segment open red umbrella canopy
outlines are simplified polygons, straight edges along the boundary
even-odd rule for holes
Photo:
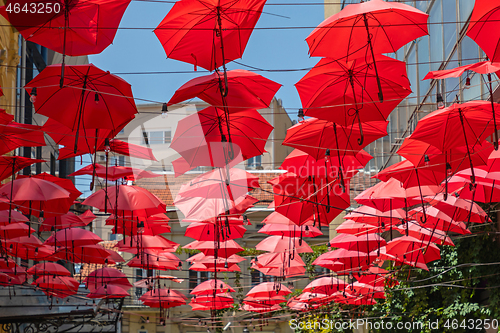
[[[346,220],[339,226],[335,229],[337,233],[342,234],[350,234],[358,236],[374,233],[381,233],[389,229],[388,227],[376,226],[370,224],[364,223],[360,223],[350,220]]]
[[[229,240],[227,241],[214,243],[213,241],[195,241],[190,243],[183,247],[187,249],[196,249],[202,251],[206,255],[213,255],[217,252],[218,257],[227,258],[236,253],[243,251],[243,248],[239,245],[233,240]]]
[[[465,234],[470,234],[470,231],[464,223],[454,219],[443,212],[434,207],[430,206],[425,208],[426,220],[424,220],[424,216],[422,211],[422,207],[417,208],[410,211],[412,218],[416,220],[422,227],[432,230],[440,230],[446,232],[446,234],[450,233]]]
[[[268,223],[257,232],[275,236],[298,237],[316,237],[324,234],[317,228],[312,226],[306,225],[298,226],[294,224],[280,224]]]
[[[362,3],[348,5],[340,12],[328,18],[319,25],[306,39],[309,46],[309,55],[314,56],[322,56],[337,59],[353,59],[365,56],[370,42],[373,48],[373,52],[377,54],[386,53],[395,53],[400,47],[417,38],[428,34],[427,23],[428,15],[413,7],[402,3],[388,2],[380,0],[373,0]]]
[[[334,158],[326,157],[326,156],[317,160],[312,156],[298,149],[294,149],[285,159],[279,168],[295,174],[300,177],[317,176],[325,176],[333,178],[337,177],[338,167],[339,167],[338,160]],[[355,155],[347,155],[342,157],[341,164],[342,170],[344,173],[344,178],[349,179],[357,173],[359,169],[362,169],[373,157],[362,149]]]
[[[431,185],[438,186],[447,176],[447,172],[442,168],[438,169],[434,167],[428,166],[415,167],[409,160],[403,160],[386,168],[378,173],[373,177],[386,182],[391,178],[393,178],[401,182],[404,188],[426,185]]]
[[[131,237],[126,237],[121,241],[118,242],[116,246],[120,251],[127,252],[135,254],[142,252],[146,250],[161,250],[165,251],[174,252],[180,245],[160,235],[152,236],[154,235],[145,235],[139,234]]]
[[[347,283],[340,279],[336,278],[332,276],[330,277],[322,277],[314,280],[307,285],[303,290],[303,292],[311,292],[323,294],[327,295],[331,295],[336,292],[340,290],[344,290],[347,285]]]
[[[75,249],[80,246],[87,245],[95,245],[103,240],[98,236],[92,232],[84,229],[76,228],[68,228],[56,232],[45,241],[45,244],[48,245],[64,247],[73,248]]]
[[[377,209],[367,205],[363,205],[355,209],[346,215],[344,218],[350,220],[361,223],[365,223],[374,226],[390,225],[394,225],[399,224],[400,221],[406,217],[404,210],[400,209],[395,209],[387,211],[381,211]]]
[[[59,257],[60,260],[65,260],[74,263],[103,264],[114,264],[125,261],[120,255],[114,251],[105,249],[104,247],[98,244],[88,244],[90,245],[71,246],[58,248],[54,255],[55,256]]]
[[[428,241],[420,240],[410,236],[403,236],[389,242],[386,247],[386,253],[395,257],[411,263],[418,262],[420,256],[426,264],[435,260],[439,260],[441,257],[439,248],[434,244]]]
[[[212,295],[206,295],[194,296],[191,300],[190,305],[193,310],[218,310],[232,307],[234,303],[233,299],[228,292],[225,294],[219,294],[214,296]]]
[[[9,212],[8,208],[7,210],[0,210],[0,225],[6,225],[12,223],[28,222],[30,220],[20,212],[13,210]]]
[[[335,271],[339,274],[348,274],[350,271],[355,270],[357,271],[366,269],[377,256],[373,253],[367,253],[360,251],[356,251],[348,250],[342,248],[327,252],[319,256],[313,263],[314,265],[318,265]],[[334,265],[336,261],[339,264]]]
[[[305,264],[301,258],[301,257],[297,255],[293,256],[289,253],[267,253],[258,256],[251,261],[252,265],[251,268],[259,271],[265,275],[281,277],[287,277],[300,276],[305,273]]]
[[[361,146],[353,139],[361,137],[359,127],[349,126],[345,127],[329,121],[311,118],[298,123],[287,130],[287,135],[282,145],[290,146],[303,151],[310,155],[317,160],[324,158],[327,150],[329,150],[332,156],[356,155],[359,151],[370,143],[378,139],[387,135],[387,126],[388,122],[384,121],[365,123],[363,126],[364,142]]]
[[[413,136],[406,137],[397,153],[412,163],[415,167],[421,167],[425,166],[431,168],[445,171],[449,174],[471,167],[467,154],[467,148],[463,146],[458,147],[442,152],[436,147],[429,143],[414,139]],[[493,150],[493,145],[486,141],[475,144],[473,151],[470,155],[473,166],[478,166],[486,164],[489,156]]]
[[[180,266],[182,269],[182,263],[176,255],[170,252],[166,252],[161,250],[149,250],[149,249],[135,257],[126,264],[130,267],[134,267],[141,268],[148,270],[153,269],[166,271],[167,270],[177,270]]]
[[[450,238],[445,235],[447,234],[440,230],[437,230],[424,227],[415,222],[409,221],[407,226],[401,226],[396,229],[403,235],[404,235],[409,234],[407,235],[426,242],[430,242],[441,245],[447,245],[454,246],[454,244]]]
[[[254,247],[258,250],[278,253],[279,252],[290,252],[297,251],[297,253],[311,253],[312,251],[308,244],[302,241],[297,237],[271,236],[261,241],[261,242]]]
[[[227,225],[223,228],[220,224],[218,225],[212,223],[194,222],[187,227],[185,232],[185,236],[201,241],[209,241],[226,240],[240,238],[245,234],[246,230],[244,226],[235,225],[227,227]],[[221,224],[224,223],[223,219]]]
[[[189,183],[182,185],[177,195],[183,197],[223,198],[227,200],[233,200],[244,195],[255,188],[260,188],[258,176],[249,173],[244,170],[236,168],[232,168],[228,171],[223,168],[216,168],[214,170],[201,175],[191,180]]]
[[[445,200],[443,194],[439,194],[433,197],[427,197],[424,199],[434,207],[449,216],[456,221],[472,222],[477,223],[483,223],[489,219],[485,211],[475,202],[450,196]]]
[[[190,294],[197,295],[210,295],[222,293],[235,292],[235,290],[230,286],[224,282],[220,280],[215,280],[211,279],[204,282],[195,287],[190,293]]]
[[[360,58],[347,62],[334,60],[330,58],[325,58],[319,61],[299,82],[295,84],[300,96],[305,115],[334,122],[343,126],[372,121],[384,121],[399,103],[411,93],[410,83],[407,77],[405,63],[382,55],[377,55],[374,60],[367,60]],[[385,100],[380,104],[378,96],[377,75],[373,64],[376,60]]]
[[[71,273],[63,266],[57,263],[43,262],[44,263],[39,263],[34,265],[27,270],[28,273],[34,276],[38,276],[39,277],[44,275],[67,276],[71,276]]]
[[[349,250],[365,252],[370,252],[375,249],[379,248],[386,245],[386,241],[381,237],[375,234],[367,234],[363,236],[359,236],[344,234],[339,234],[331,240],[329,243],[331,247],[341,248]]]
[[[197,158],[198,152],[197,147],[202,147],[206,145],[210,147],[209,142],[221,142],[229,141],[231,146],[238,146],[244,160],[258,155],[262,155],[265,150],[267,139],[273,128],[256,110],[248,110],[230,114],[226,117],[225,113],[222,109],[213,107],[208,107],[179,121],[175,134],[170,146],[180,154],[191,165]],[[229,153],[229,149],[235,149],[228,146],[226,154],[228,163],[232,159]],[[212,161],[208,160],[206,162],[210,163]]]
[[[430,113],[419,121],[412,135],[412,139],[422,141],[434,146],[444,153],[454,147],[467,146],[474,147],[481,144],[485,139],[493,133],[494,127],[491,116],[491,102],[487,101],[473,101],[460,104],[454,104],[448,107]],[[500,117],[500,104],[494,104],[496,117]]]
[[[129,290],[132,286],[128,280],[127,276],[122,272],[114,268],[107,267],[103,267],[95,270],[89,274],[85,279],[86,286],[91,292],[95,292],[99,288],[106,285],[110,286],[111,285],[117,286],[125,290],[125,291]]]
[[[140,300],[146,305],[152,307],[157,307],[166,309],[172,307],[174,307],[186,304],[186,296],[179,292],[170,288],[166,289],[162,288],[160,289],[154,289],[147,292],[140,297]]]
[[[291,294],[291,290],[284,285],[279,283],[271,282],[264,282],[257,285],[250,290],[245,296],[250,296],[255,298],[260,297],[268,298],[272,298],[276,296],[285,296]]]
[[[113,299],[118,298],[123,298],[131,295],[129,293],[119,286],[112,284],[109,285],[105,285],[101,286],[94,291],[88,294],[87,297],[90,298]]]
[[[210,104],[221,109],[226,112],[232,113],[252,109],[260,109],[269,107],[271,101],[275,94],[280,89],[281,85],[262,76],[246,70],[232,70],[227,72],[227,85],[223,81],[223,76],[217,72],[209,75],[195,78],[186,83],[178,89],[168,103],[168,105],[176,104],[197,97]],[[221,88],[232,92],[225,96]]]
[[[44,136],[42,131],[42,127],[34,125],[24,124],[13,122],[8,123],[8,124],[0,126],[0,154],[5,154],[20,147],[42,147],[46,145]]]
[[[500,7],[498,3],[486,0],[476,0],[474,6],[467,32],[467,36],[473,39],[481,48],[486,54],[492,62],[498,62],[500,59],[500,34],[498,31],[498,21],[500,17]]]
[[[76,294],[80,283],[73,278],[74,277],[64,276],[44,275],[36,280],[32,284],[41,289],[46,295],[50,296],[54,296],[60,298],[65,298]]]
[[[17,2],[8,0],[6,6],[0,7],[0,12],[23,36],[27,40],[46,47],[59,53],[75,56],[98,54],[113,42],[118,26],[130,0],[71,0],[67,1],[59,0],[43,3],[46,7],[40,6],[40,2],[35,0],[24,0]],[[11,8],[17,4],[22,8],[28,8],[28,10],[17,11]]]
[[[154,31],[165,50],[167,57],[189,63],[202,67],[210,71],[242,56],[244,50],[255,25],[261,14],[265,0],[246,0],[242,1],[228,0],[183,0],[177,2]]]
[[[115,188],[102,189],[89,196],[82,204],[95,207],[102,211],[104,211],[107,207],[107,211],[132,212],[137,216],[142,215],[148,216],[154,214],[165,213],[166,205],[158,197],[147,190],[138,186],[126,185],[120,185]]]
[[[110,166],[107,168],[101,164],[93,163],[82,168],[70,174],[69,176],[86,175],[93,175],[95,170],[95,175],[102,178],[107,178],[107,180],[114,181],[123,178],[132,177],[137,180],[144,178],[150,178],[159,177],[162,175],[149,172],[149,171],[131,167],[119,166]]]
[[[489,203],[500,202],[500,181],[481,177],[476,178],[476,182],[473,186],[470,182],[458,174],[448,179],[448,193],[457,193],[459,198],[469,200],[485,203]]]
[[[45,160],[37,159],[33,159],[20,156],[0,156],[0,180],[3,180],[9,177],[23,169],[35,163],[40,163],[45,162]]]
[[[55,120],[73,130],[77,130],[82,126],[87,129],[103,129],[114,130],[133,119],[137,111],[133,97],[130,84],[119,77],[101,70],[90,63],[89,65],[78,65],[66,66],[65,83],[64,88],[59,88],[59,82],[61,75],[61,65],[54,65],[48,66],[24,87],[30,95],[35,95],[33,89],[36,88],[36,97],[34,104],[37,113],[44,115]]]
[[[27,225],[22,223],[12,223],[4,226],[0,226],[0,237],[7,239],[15,238],[19,237],[28,236],[33,233],[35,232],[35,230]]]
[[[49,231],[53,229],[62,229],[76,227],[82,227],[88,225],[91,221],[84,222],[80,217],[76,215],[72,212],[65,213],[67,214],[46,218],[42,223],[39,228],[40,231]]]

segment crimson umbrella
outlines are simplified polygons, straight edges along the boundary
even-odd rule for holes
[[[137,180],[144,178],[150,178],[159,177],[162,175],[153,173],[149,171],[131,167],[119,166],[114,166],[106,167],[96,163],[92,163],[70,174],[69,176],[87,175],[91,175],[95,174],[99,177],[104,178],[111,181],[115,181],[122,178],[126,178],[132,176]]]
[[[439,230],[443,231],[447,234],[449,233],[468,234],[472,233],[467,228],[466,224],[458,220],[456,220],[443,212],[432,206],[425,209],[427,219],[425,222],[423,219],[422,208],[420,207],[412,210],[410,213],[415,220],[423,227],[432,230]]]
[[[65,276],[43,275],[35,281],[32,284],[39,288],[48,296],[54,296],[60,298],[65,298],[76,294],[78,290],[79,284],[73,277]]]
[[[35,163],[40,163],[45,162],[45,160],[37,159],[33,159],[20,156],[0,156],[0,180],[3,180],[13,175],[23,169]]]
[[[43,262],[44,263],[39,263],[34,265],[27,270],[28,273],[36,277],[37,276],[39,277],[44,275],[67,276],[71,276],[71,273],[63,266],[57,263]]]
[[[34,104],[37,113],[44,115],[57,121],[72,130],[76,130],[76,135],[74,139],[74,152],[78,149],[79,128],[83,127],[87,131],[94,134],[90,129],[103,129],[114,130],[133,119],[137,112],[130,85],[126,81],[115,75],[105,72],[91,64],[87,65],[77,65],[67,66],[65,76],[66,84],[62,89],[57,86],[58,81],[61,76],[62,67],[58,65],[47,66],[43,71],[27,84],[25,88],[29,94],[36,97]]]
[[[46,145],[44,136],[42,131],[42,127],[34,125],[24,124],[13,122],[8,123],[8,124],[0,126],[0,154],[5,154],[20,147],[42,147]]]
[[[375,234],[367,234],[364,236],[359,236],[344,234],[339,234],[331,240],[329,243],[331,247],[342,248],[348,250],[367,252],[371,252],[371,251],[380,247],[386,245],[386,241],[381,237]]]
[[[410,221],[407,227],[400,227],[396,229],[403,235],[407,235],[423,241],[430,242],[441,245],[447,245],[454,246],[454,244],[450,238],[446,236],[446,234],[439,230],[430,229],[423,227],[416,223]]]
[[[245,234],[246,230],[244,226],[235,225],[227,227],[222,228],[221,224],[206,223],[200,222],[194,222],[187,227],[184,235],[191,238],[201,241],[210,241],[226,240],[240,238]]]
[[[170,252],[159,250],[144,249],[141,254],[140,254],[128,262],[127,265],[130,267],[142,268],[148,270],[152,269],[161,270],[176,270],[182,267],[182,263],[176,255]]]
[[[322,277],[314,280],[307,285],[303,290],[303,292],[311,292],[323,294],[327,295],[331,295],[336,292],[340,290],[344,290],[347,285],[347,283],[335,277],[331,276],[332,277]]]
[[[211,311],[224,309],[226,308],[230,308],[233,306],[234,302],[233,298],[231,297],[229,293],[224,294],[210,295],[206,295],[194,296],[191,300],[190,305],[193,310],[211,310]]]
[[[375,54],[390,53],[395,53],[400,47],[417,38],[428,34],[427,24],[428,14],[402,3],[387,2],[380,0],[373,0],[362,3],[348,5],[341,11],[322,22],[306,39],[309,46],[309,55],[314,56],[320,56],[332,58],[337,60],[341,59],[346,61],[363,57],[375,58]],[[380,102],[384,100],[381,82],[377,68],[377,62],[374,62],[374,67],[377,78],[378,88],[378,94]]]
[[[72,246],[62,247],[58,248],[54,254],[54,256],[59,258],[61,260],[65,260],[74,263],[101,264],[101,265],[114,264],[125,261],[119,254],[112,250],[109,250],[98,244],[88,244],[86,245]]]
[[[4,226],[0,226],[0,237],[7,239],[15,238],[19,237],[28,236],[33,233],[35,232],[35,230],[27,225],[22,223],[12,223]]]
[[[491,121],[491,110],[493,105],[494,112],[498,112],[500,117],[499,105],[495,103],[492,105],[489,101],[472,101],[461,104],[456,104],[440,110],[435,111],[426,116],[419,121],[412,135],[412,139],[423,141],[432,145],[439,149],[443,153],[455,147],[464,146],[466,147],[470,164],[472,165],[471,152],[489,136],[494,132],[494,125]],[[474,173],[471,180],[474,184]]]
[[[57,229],[61,229],[77,227],[82,227],[87,225],[91,222],[84,222],[80,217],[76,215],[72,212],[65,213],[67,214],[46,218],[40,226],[39,229],[40,232],[53,230],[51,228]]]
[[[152,236],[154,235],[146,235],[138,234],[131,237],[126,237],[121,241],[118,242],[116,246],[120,251],[132,253],[137,254],[146,250],[161,250],[165,251],[174,252],[180,245],[160,235]]]
[[[493,64],[489,61],[485,61],[463,66],[452,69],[437,71],[432,71],[427,74],[423,79],[443,79],[453,77],[458,77],[466,71],[472,71],[481,74],[487,74],[489,85],[490,100],[492,108],[493,123],[494,127],[493,138],[493,142],[496,150],[498,150],[498,138],[496,118],[493,94],[492,78],[491,73],[500,71],[500,64]],[[470,85],[470,78],[467,78],[466,82],[466,86]],[[500,9],[498,6],[496,10]]]
[[[420,258],[423,259],[424,263],[428,263],[435,260],[439,260],[441,258],[440,251],[438,247],[432,243],[427,242],[415,238],[410,236],[403,236],[389,242],[386,247],[386,254],[393,255],[397,258],[402,258],[406,262],[415,263],[413,262],[418,262]]]
[[[337,176],[339,166],[337,160],[326,156],[317,160],[312,156],[298,149],[294,149],[285,159],[279,168],[295,174],[300,177],[317,176],[324,176],[331,180]],[[341,163],[342,163],[341,167],[344,173],[344,178],[348,179],[355,175],[359,169],[363,169],[366,165],[373,157],[362,149],[355,155],[349,155],[343,156]]]
[[[456,221],[464,221],[478,223],[483,223],[489,219],[485,211],[477,204],[475,202],[450,196],[445,200],[443,194],[439,194],[433,197],[426,197],[425,200],[430,204],[440,211],[451,217]]]
[[[263,282],[253,287],[245,296],[271,298],[277,296],[284,296],[288,295],[292,293],[292,291],[284,285],[279,283],[271,282]]]
[[[481,177],[477,177],[475,185],[473,185],[459,173],[448,180],[448,191],[451,193],[459,193],[458,197],[462,199],[471,200],[484,203],[491,203],[500,202],[500,181]]]
[[[231,61],[241,57],[254,27],[258,20],[266,0],[246,0],[242,1],[228,0],[213,1],[183,0],[176,3],[154,31],[165,50],[167,57],[189,63],[199,66],[211,71]]]
[[[190,294],[197,295],[207,295],[223,293],[234,292],[236,291],[230,286],[224,282],[220,280],[215,280],[211,279],[204,282],[196,286],[190,293]]]
[[[401,209],[394,209],[387,211],[381,211],[373,207],[367,205],[363,205],[355,209],[347,214],[344,218],[350,220],[361,223],[365,223],[374,226],[379,226],[383,228],[387,225],[394,225],[399,224],[400,220],[404,219],[406,216],[405,211]]]
[[[428,166],[415,167],[409,160],[403,160],[386,168],[378,173],[373,177],[385,182],[392,178],[396,179],[402,183],[404,188],[426,185],[432,185],[437,186],[448,176],[444,169],[438,169]]]
[[[138,186],[124,185],[118,185],[115,190],[108,190],[102,189],[94,193],[81,203],[87,205],[95,207],[102,211],[107,210],[116,212],[130,212],[135,213],[136,216],[143,215],[147,216],[161,213],[165,213],[166,206],[158,197],[147,190]]]
[[[186,304],[186,297],[178,291],[170,289],[162,289],[154,289],[147,292],[140,297],[140,300],[146,305],[152,307],[157,307],[165,309],[182,305]]]
[[[303,275],[305,272],[305,264],[301,257],[290,251],[276,253],[273,252],[262,254],[251,261],[252,265],[251,268],[257,270],[266,275],[275,276],[283,278]]]
[[[237,244],[234,240],[230,240],[222,242],[215,242],[216,244],[212,241],[195,241],[190,243],[182,248],[189,249],[196,249],[202,251],[206,255],[213,255],[216,253],[218,257],[228,258],[230,256],[239,252],[243,251],[243,248]]]
[[[122,272],[115,268],[105,267],[97,269],[88,274],[84,281],[87,287],[91,292],[95,292],[99,287],[107,285],[109,286],[112,285],[118,286],[126,291],[130,289],[132,286],[128,280],[127,276]]]
[[[296,251],[298,253],[311,253],[312,251],[308,244],[300,240],[300,238],[289,237],[279,236],[271,236],[264,239],[258,244],[254,247],[258,250],[272,252],[276,253],[283,252],[292,252]]]
[[[328,58],[321,59],[300,81],[295,84],[300,96],[305,115],[334,122],[343,126],[350,126],[359,123],[360,135],[358,142],[363,143],[362,123],[373,121],[384,121],[399,103],[411,93],[410,83],[407,77],[405,63],[382,55],[378,55],[373,59],[368,60],[360,58],[348,62],[338,61]],[[381,85],[386,100],[380,103],[377,96],[378,89],[377,82],[380,77]],[[376,68],[380,69],[380,74],[376,74]],[[376,61],[377,67],[373,66]]]
[[[307,237],[316,237],[324,234],[318,228],[311,226],[307,225],[303,225],[299,227],[294,224],[291,225],[268,223],[257,232],[277,236],[282,236],[298,238]]]
[[[500,38],[500,34],[498,31],[498,23],[500,11],[500,7],[498,3],[485,0],[476,0],[474,6],[470,19],[470,22],[466,34],[476,42],[486,54],[492,62],[498,62],[500,59],[499,46]]]
[[[88,294],[87,297],[89,298],[93,298],[110,299],[123,298],[129,296],[130,296],[130,294],[122,288],[116,285],[110,284],[112,285],[105,285],[101,286],[94,291]]]
[[[208,107],[179,121],[172,141],[170,147],[177,151],[191,166],[198,158],[200,151],[196,148],[208,144],[209,149],[212,146],[207,143],[214,142],[224,142],[229,141],[231,143],[224,155],[228,158],[223,165],[227,164],[231,159],[231,151],[235,152],[232,145],[238,146],[240,152],[244,160],[258,155],[262,155],[265,150],[267,139],[273,128],[256,110],[248,110],[230,114],[226,117],[223,110],[215,107]],[[212,165],[210,160],[205,160],[206,166],[220,166],[218,165]],[[212,151],[208,154],[213,155]]]
[[[337,233],[342,234],[350,234],[354,235],[359,236],[372,233],[381,233],[387,230],[386,229],[385,225],[380,227],[374,226],[370,224],[364,223],[360,223],[350,220],[346,220],[339,226],[335,229]]]

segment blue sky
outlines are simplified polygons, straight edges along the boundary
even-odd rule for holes
[[[202,69],[192,74],[119,74],[135,72],[166,72],[193,71],[193,65],[166,58],[165,52],[153,31],[174,4],[165,2],[132,1],[123,18],[113,44],[99,55],[90,56],[90,61],[102,69],[117,73],[131,84],[135,98],[162,102],[166,102],[182,84],[194,77],[209,74]],[[268,70],[285,70],[312,67],[319,59],[309,57],[307,44],[305,39],[315,26],[324,20],[324,8],[320,0],[309,5],[289,5],[294,1],[280,0],[271,0],[265,7],[257,26],[258,29],[253,32],[242,59],[236,60],[240,63],[257,68]],[[301,102],[294,85],[307,71],[291,72],[256,72],[283,85],[275,97],[282,99],[285,107],[294,119]],[[229,69],[252,69],[231,62]],[[309,29],[267,29],[279,27],[312,27]],[[122,28],[152,28],[138,30]],[[136,100],[137,104],[146,102]]]

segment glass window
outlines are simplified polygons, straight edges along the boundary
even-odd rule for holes
[[[250,168],[260,168],[262,163],[262,155],[258,155],[258,156],[253,157],[249,159],[248,158],[247,165]]]
[[[417,76],[417,66],[415,46],[414,46],[408,55],[407,62],[408,79],[410,80],[411,86],[413,92],[409,95],[408,99],[410,104],[417,104],[418,102],[418,89],[418,84],[419,84]]]
[[[460,65],[465,65],[475,63],[479,61],[479,49],[477,45],[472,39],[467,36],[466,36],[462,39],[461,44],[461,61]]]
[[[443,25],[441,24],[442,20],[442,5],[441,1],[436,1],[432,6],[429,19],[430,23],[430,30],[429,28],[431,50],[430,54],[431,60],[431,70],[438,70],[443,60]]]
[[[430,66],[429,61],[430,61],[429,52],[429,36],[425,36],[421,38],[420,37],[417,44],[418,48],[418,79],[420,87],[419,91],[422,99],[425,96],[429,89],[431,80],[423,80],[424,78],[430,70]]]
[[[456,0],[443,0],[443,20],[444,32],[445,58],[452,51],[454,47],[457,42],[457,33],[458,25],[456,24],[457,20],[456,9]]]
[[[447,92],[442,95],[447,106],[455,101],[457,95],[460,95],[460,78],[449,78],[445,80],[445,92]],[[457,52],[455,52],[452,57],[449,63],[447,64],[446,69],[451,69],[459,66]]]
[[[461,20],[460,27],[462,28],[472,12],[472,10],[474,6],[474,1],[468,0],[459,0],[459,6],[460,22]]]
[[[163,144],[164,142],[164,131],[152,131],[150,132],[149,133],[149,138],[150,144]]]
[[[166,129],[168,130],[164,131],[164,143],[169,144],[171,143],[171,129]]]

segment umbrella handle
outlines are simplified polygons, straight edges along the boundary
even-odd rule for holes
[[[360,133],[360,138],[357,139],[357,142],[359,146],[363,145],[364,141],[364,135],[362,127],[362,124],[358,113],[358,121]]]

